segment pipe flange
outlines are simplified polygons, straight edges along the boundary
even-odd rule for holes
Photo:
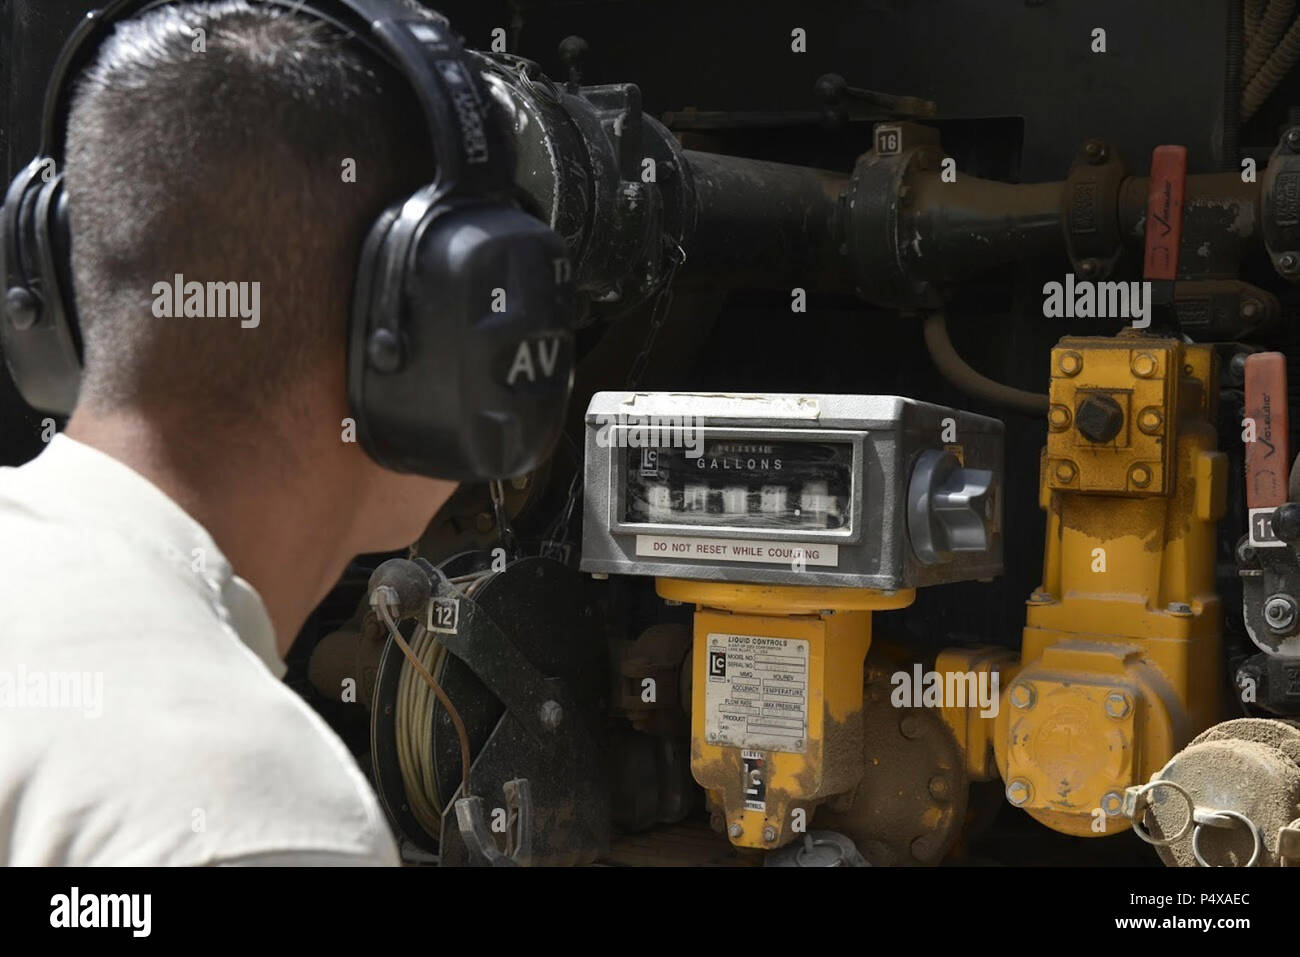
[[[1072,165],[1062,190],[1060,214],[1066,249],[1074,271],[1083,278],[1091,281],[1104,280],[1110,275],[1124,248],[1119,215],[1118,193],[1127,173],[1124,162],[1113,145],[1093,138],[1085,144]]]

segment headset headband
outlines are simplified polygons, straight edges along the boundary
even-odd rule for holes
[[[510,194],[514,178],[514,153],[510,138],[497,134],[489,117],[491,97],[457,37],[442,19],[424,19],[396,0],[332,0],[343,16],[336,17],[300,0],[247,0],[252,5],[273,5],[306,14],[331,25],[392,65],[414,90],[423,112],[435,153],[436,168],[433,182],[437,196]],[[62,162],[72,79],[85,67],[111,28],[119,21],[180,0],[112,0],[105,7],[87,14],[63,47],[54,68],[44,103],[40,155]]]

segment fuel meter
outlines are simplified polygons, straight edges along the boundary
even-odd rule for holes
[[[652,576],[662,598],[695,605],[691,659],[691,773],[706,792],[713,816],[735,846],[774,849],[799,838],[818,807],[836,797],[851,802],[866,765],[863,707],[864,660],[871,640],[872,612],[910,605],[916,587],[997,575],[1001,569],[1001,489],[1003,426],[996,420],[895,396],[609,393],[595,394],[586,414],[585,517],[581,569],[594,575]]]
[[[593,573],[665,576],[702,580],[856,587],[890,590],[997,575],[1001,570],[1000,495],[1003,425],[997,420],[895,396],[701,394],[604,392],[594,395],[586,416],[585,516],[582,570]]]

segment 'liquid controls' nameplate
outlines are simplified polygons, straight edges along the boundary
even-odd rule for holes
[[[708,743],[752,750],[803,753],[806,749],[808,722],[808,684],[809,642],[805,640],[713,633],[707,636],[707,678],[705,690],[705,730]]]

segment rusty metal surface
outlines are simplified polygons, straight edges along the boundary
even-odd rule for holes
[[[817,810],[815,827],[842,832],[853,840],[868,863],[879,866],[935,865],[941,862],[956,842],[966,817],[969,786],[961,751],[937,709],[897,708],[891,702],[891,684],[887,670],[871,671],[864,692],[864,774],[852,797]]]

